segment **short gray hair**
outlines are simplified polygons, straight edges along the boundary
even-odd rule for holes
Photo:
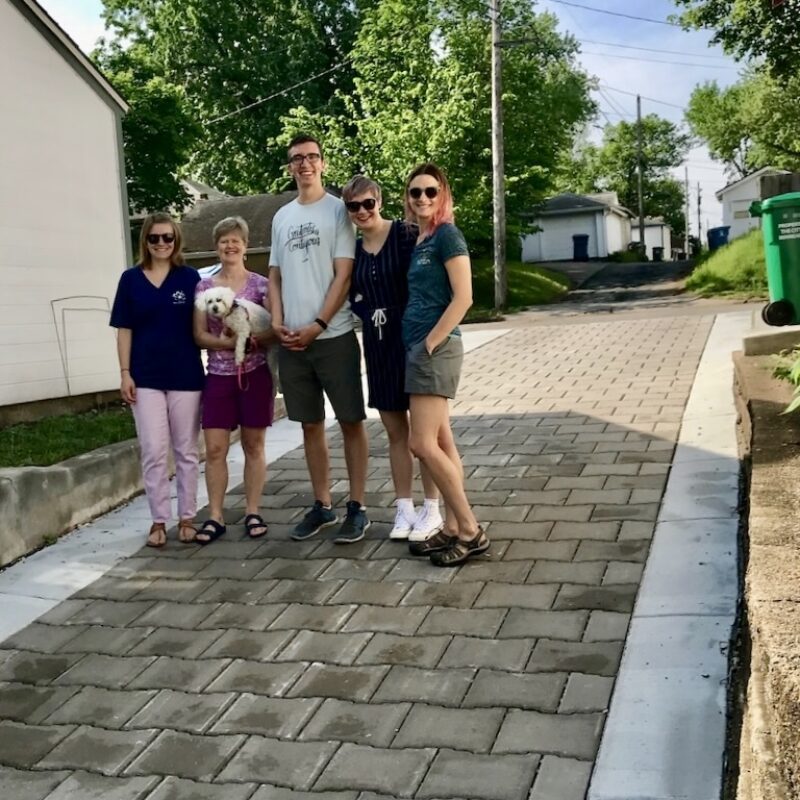
[[[375,181],[362,175],[356,175],[342,188],[342,196],[345,202],[350,201],[354,196],[367,193],[371,193],[380,203],[382,199],[382,193],[379,184]]]
[[[249,227],[246,221],[240,216],[230,216],[219,221],[213,228],[213,238],[215,246],[223,236],[238,231],[245,242],[249,242]]]

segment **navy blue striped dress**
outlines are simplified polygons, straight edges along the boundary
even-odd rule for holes
[[[418,233],[416,226],[400,221],[393,221],[389,234],[381,250],[376,254],[365,252],[361,239],[357,240],[354,268],[350,291],[351,309],[363,321],[363,338],[369,395],[368,406],[384,411],[403,411],[409,408],[408,397],[404,391],[405,365],[405,349],[402,341],[401,322],[408,298],[407,273]]]

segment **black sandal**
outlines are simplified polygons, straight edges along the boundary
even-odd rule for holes
[[[245,517],[244,525],[247,536],[251,539],[257,539],[265,536],[268,532],[268,528],[267,524],[259,514],[251,513]],[[259,533],[252,532],[260,528],[264,529]]]
[[[409,552],[415,556],[428,556],[433,553],[449,549],[456,538],[445,530],[442,530],[425,540],[409,542]]]
[[[465,540],[458,538],[453,539],[448,550],[433,552],[430,557],[431,563],[440,567],[453,567],[464,563],[470,558],[486,552],[490,547],[490,541],[480,525],[478,532],[472,540]]]
[[[226,531],[226,526],[212,519],[204,521],[196,536],[195,541],[203,546],[207,545],[221,537]],[[200,538],[202,535],[209,538]]]

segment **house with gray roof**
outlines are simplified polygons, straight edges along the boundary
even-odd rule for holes
[[[279,209],[298,196],[296,191],[288,191],[277,194],[261,194],[199,201],[181,220],[184,243],[184,254],[187,263],[198,268],[214,264],[218,259],[213,240],[213,229],[217,222],[229,216],[240,216],[249,224],[250,236],[247,257],[247,268],[265,275],[268,270],[272,220]]]
[[[582,260],[582,250],[589,259],[604,258],[611,253],[626,249],[631,240],[631,220],[634,215],[626,208],[621,205],[615,192],[603,192],[585,195],[564,193],[548,199],[528,217],[536,232],[522,236],[522,261],[534,262],[572,260]]]
[[[119,388],[119,375],[114,334],[108,326],[109,312],[120,274],[131,262],[121,122],[129,106],[80,49],[35,0],[0,0],[0,105],[4,110],[0,136],[0,204],[5,247],[0,250],[0,275],[4,288],[0,302],[0,423],[12,409],[42,402],[65,408],[65,398],[93,398],[100,392]]]

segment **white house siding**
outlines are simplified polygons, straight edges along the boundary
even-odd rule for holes
[[[0,135],[0,275],[3,285],[0,301],[0,405],[106,390],[119,385],[114,337],[108,326],[108,309],[126,259],[125,227],[118,150],[117,117],[112,108],[16,8],[0,0],[0,103],[5,110]]]
[[[603,256],[626,249],[628,244],[631,240],[631,227],[629,218],[614,213],[610,213],[605,216],[607,236],[607,251]]]
[[[602,246],[605,242],[598,242],[598,228],[602,232],[602,209],[597,212],[546,216],[534,221],[543,231],[523,237],[522,256],[523,261],[547,261],[572,260],[574,253],[572,235],[589,234],[589,257],[594,258],[599,256],[598,245]],[[601,220],[599,228],[596,223],[597,216]]]
[[[660,247],[664,248],[663,258],[667,260],[671,258],[671,229],[665,225],[651,225],[645,227],[645,247],[648,258],[652,260],[654,247]],[[639,227],[634,223],[631,231],[632,241],[639,242]]]
[[[749,206],[755,200],[759,199],[759,183],[762,172],[745,179],[725,192],[722,197],[723,215],[722,225],[730,227],[729,240],[745,234],[752,229],[760,227],[760,219],[749,216]]]

